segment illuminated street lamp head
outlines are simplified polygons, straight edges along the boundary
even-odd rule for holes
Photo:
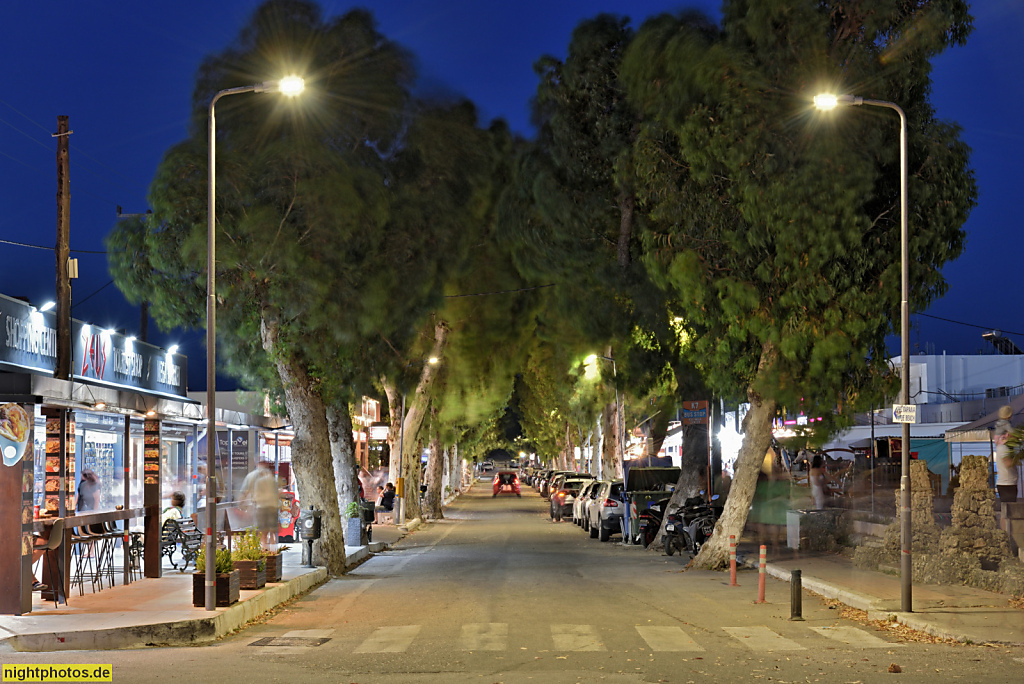
[[[836,95],[828,93],[822,93],[814,97],[813,101],[816,108],[823,111],[827,111],[835,108],[840,105],[847,106],[855,106],[863,104],[863,98],[849,95]]]
[[[304,89],[304,79],[298,76],[293,75],[283,78],[277,82],[277,91],[288,97],[293,97],[302,93]]]
[[[434,364],[438,363],[439,358],[433,356],[428,359],[428,363],[430,364]]]

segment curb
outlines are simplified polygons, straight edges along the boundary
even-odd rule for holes
[[[288,600],[326,582],[328,578],[326,567],[317,569],[267,589],[257,595],[208,617],[96,630],[46,632],[17,635],[1,640],[0,644],[9,644],[14,650],[22,652],[45,652],[75,650],[108,650],[138,648],[150,646],[178,646],[193,645],[216,640],[242,627],[247,623]]]

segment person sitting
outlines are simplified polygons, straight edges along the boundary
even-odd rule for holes
[[[163,510],[161,517],[161,528],[169,519],[179,519],[183,517],[183,509],[185,502],[185,498],[183,493],[179,491],[174,491],[171,496],[171,505]]]
[[[375,507],[375,516],[377,524],[382,524],[380,521],[383,514],[392,512],[394,507],[394,500],[396,492],[393,483],[387,483],[386,487],[382,487],[378,486],[378,497]]]

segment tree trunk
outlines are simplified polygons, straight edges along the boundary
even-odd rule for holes
[[[693,562],[694,567],[706,569],[720,569],[726,567],[729,561],[729,536],[734,535],[738,543],[747,519],[756,488],[758,475],[771,441],[772,422],[776,413],[777,405],[774,399],[766,399],[748,387],[748,397],[750,408],[742,423],[743,441],[735,465],[732,483],[722,516],[717,522],[713,534]],[[758,386],[757,380],[763,378],[774,363],[776,353],[771,343],[764,343],[756,379],[752,386]]]
[[[422,516],[427,519],[440,519],[444,518],[442,509],[443,497],[442,483],[443,477],[443,455],[440,434],[436,424],[437,414],[437,409],[431,401],[430,413],[431,417],[431,426],[430,451],[428,456],[426,482],[427,489],[424,496]]]
[[[341,407],[329,406],[326,412],[331,452],[339,510],[344,519],[350,503],[358,502],[358,467],[355,457],[351,414],[347,405]],[[350,546],[358,546],[362,541],[358,540],[346,540]]]
[[[458,453],[458,444],[451,446],[449,453],[450,470],[449,481],[451,485],[451,495],[455,494],[462,489],[461,474],[462,470],[461,465],[462,460]]]
[[[630,245],[635,205],[635,198],[633,194],[624,191],[619,195],[618,203],[620,211],[620,229],[617,247],[617,259],[619,267],[623,270],[628,268],[630,261]]]
[[[420,473],[420,455],[422,451],[419,434],[427,408],[430,390],[442,363],[431,364],[424,362],[418,383],[414,393],[406,398],[406,414],[404,422],[404,453],[402,457],[402,476],[405,480],[405,491],[404,495],[406,519],[410,520],[420,515],[419,485]],[[399,476],[397,470],[399,443],[402,439],[401,432],[401,415],[402,395],[385,377],[381,381],[389,400],[392,424],[388,439],[392,455],[390,460],[389,473],[390,481],[395,482]],[[430,356],[441,360],[449,331],[446,322],[440,321],[434,325],[434,343]]]
[[[616,424],[617,413],[615,402],[605,406],[602,412],[601,437],[601,466],[602,478],[608,480],[614,480],[622,477],[621,465],[617,435],[618,431]]]
[[[707,476],[707,426],[693,425],[683,425],[682,430],[681,471],[671,498],[664,512],[666,513],[654,541],[647,549],[661,551],[664,547],[661,541],[666,531],[667,513],[679,509],[688,498],[698,495],[702,489],[706,489]]]
[[[668,427],[672,414],[670,410],[670,406],[675,400],[675,396],[659,396],[655,406],[658,411],[649,421],[649,430],[647,444],[647,456],[657,456],[661,449],[664,441],[667,435]]]
[[[322,512],[322,536],[313,545],[313,562],[326,566],[328,573],[334,577],[344,573],[346,562],[342,524],[338,506],[325,406],[306,367],[286,353],[279,345],[279,330],[276,318],[264,311],[261,320],[261,339],[263,347],[273,360],[285,393],[285,402],[295,435],[291,445],[291,460],[303,508],[314,507]]]

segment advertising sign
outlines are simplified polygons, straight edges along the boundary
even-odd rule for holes
[[[136,389],[178,398],[186,398],[187,358],[181,354],[171,354],[158,347],[72,319],[72,370],[76,379],[114,387]],[[56,367],[57,345],[56,317],[54,312],[40,312],[24,302],[0,294],[0,367],[51,375]]]

